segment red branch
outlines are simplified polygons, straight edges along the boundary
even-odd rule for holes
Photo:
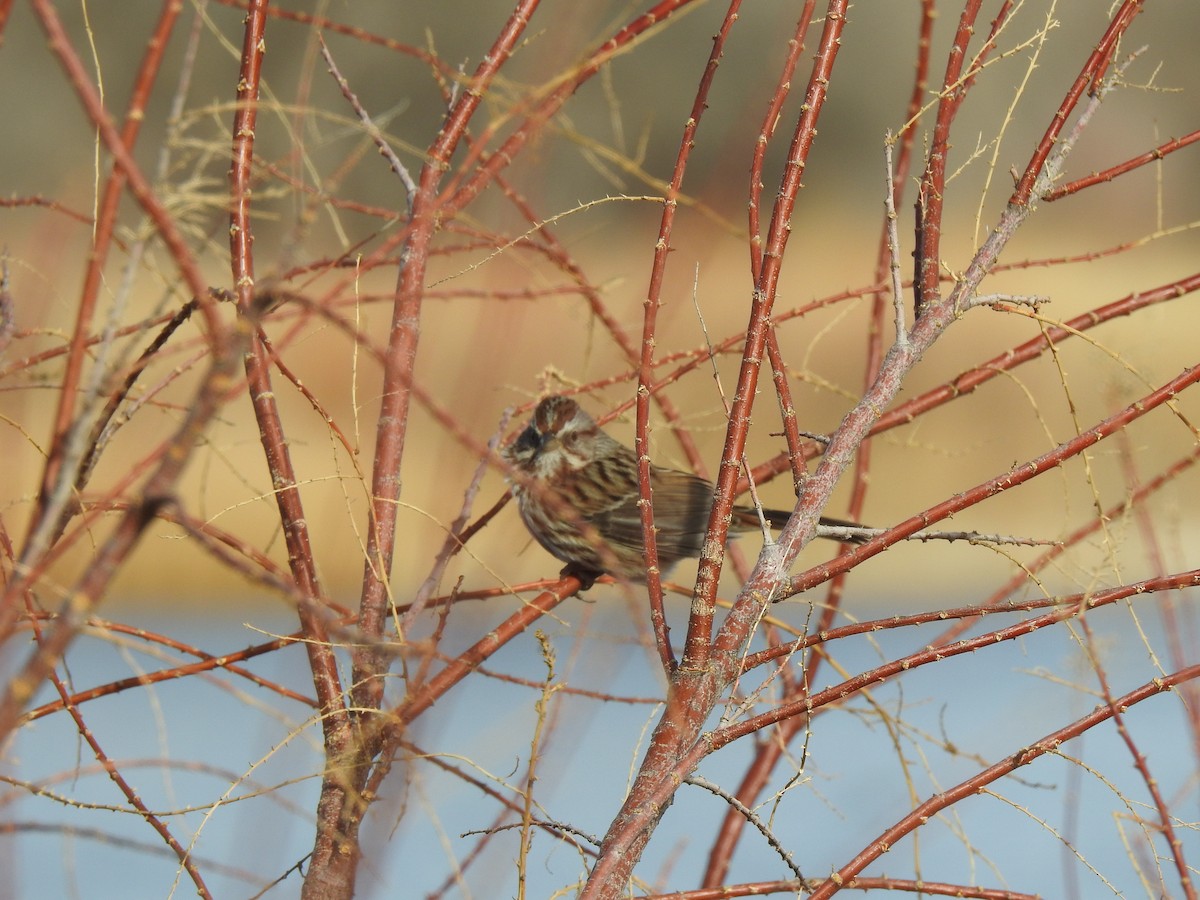
[[[731,0],[701,78],[689,117],[685,125],[670,184],[667,191],[652,265],[643,321],[641,352],[638,367],[637,414],[635,434],[635,446],[638,469],[641,521],[644,543],[650,615],[660,659],[668,676],[676,666],[663,606],[663,594],[658,561],[650,472],[651,468],[648,436],[651,388],[654,377],[654,355],[657,315],[660,308],[663,283],[669,258],[678,199],[701,119],[707,106],[708,95],[730,31],[738,16],[742,0]]]
[[[1043,455],[1022,464],[1011,471],[982,483],[907,519],[884,534],[867,542],[834,561],[810,569],[792,578],[787,597],[806,590],[852,568],[864,559],[875,555],[884,548],[983,500],[1024,483],[1039,475],[1052,470],[1105,438],[1118,433],[1132,422],[1173,399],[1186,388],[1200,381],[1200,365],[1196,365],[1117,413]]]
[[[1095,84],[1102,72],[1106,69],[1118,42],[1144,5],[1144,0],[1125,0],[1112,19],[1108,27],[1072,85],[1033,154],[1009,202],[1013,205],[1022,206],[1028,204],[1036,181],[1060,136],[1068,118],[1089,85]]]
[[[1157,678],[1066,726],[1048,734],[1041,739],[947,790],[927,800],[873,840],[848,863],[810,895],[810,900],[825,900],[841,890],[865,867],[888,851],[901,839],[937,817],[939,813],[957,803],[981,792],[989,785],[1048,754],[1054,754],[1062,744],[1108,720],[1120,711],[1200,676],[1200,666],[1192,666],[1170,674]]]

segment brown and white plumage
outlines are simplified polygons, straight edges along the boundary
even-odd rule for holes
[[[515,469],[511,487],[521,518],[534,538],[554,556],[568,564],[563,573],[577,575],[587,583],[605,572],[630,580],[645,580],[645,565],[635,453],[601,430],[590,416],[571,398],[555,395],[539,402],[526,429],[502,453]],[[654,465],[650,466],[659,568],[665,572],[682,558],[700,557],[714,497],[713,484],[693,474]],[[758,512],[752,507],[735,507],[729,531],[738,532],[758,528]],[[782,527],[790,513],[765,509],[764,516],[773,527]],[[825,524],[846,525],[832,520],[823,520]]]

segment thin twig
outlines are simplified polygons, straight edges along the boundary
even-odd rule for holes
[[[317,38],[319,42],[322,56],[344,97],[354,110],[369,136],[378,148],[379,152],[388,162],[392,170],[400,179],[406,190],[406,209],[411,214],[417,189],[417,185],[411,174],[393,150],[380,129],[375,124],[338,68],[322,36],[319,32]]]
[[[891,277],[896,343],[902,347],[907,345],[908,338],[905,320],[903,281],[900,268],[900,248],[898,232],[898,220],[895,204],[895,189],[893,179],[893,151],[894,137],[889,131],[884,142],[885,158],[885,205],[886,221],[885,226],[888,257],[888,267]]]
[[[807,883],[799,868],[793,859],[792,854],[782,846],[769,827],[755,812],[743,804],[735,797],[717,785],[698,775],[693,775],[683,780],[685,783],[705,789],[724,800],[757,829],[780,857],[784,863],[802,883]]]

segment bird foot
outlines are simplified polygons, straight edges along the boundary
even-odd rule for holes
[[[576,563],[569,563],[560,570],[560,578],[574,577],[580,581],[580,587],[577,593],[581,593],[590,589],[595,584],[593,583],[605,573],[582,566]]]

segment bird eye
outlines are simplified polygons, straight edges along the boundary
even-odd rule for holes
[[[519,435],[513,446],[516,453],[522,456],[535,454],[542,448],[542,436],[533,426],[529,426]]]

